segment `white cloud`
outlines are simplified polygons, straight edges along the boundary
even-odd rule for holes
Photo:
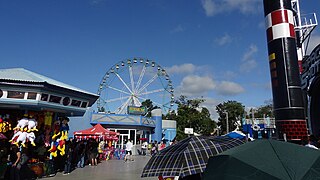
[[[258,12],[260,8],[261,4],[260,0],[201,0],[202,6],[204,9],[207,16],[213,16],[217,14],[227,12],[234,11],[238,11],[241,13],[246,14]]]
[[[226,34],[225,35],[221,37],[216,39],[215,41],[218,45],[222,46],[228,44],[232,42],[232,39],[230,35]]]
[[[242,13],[245,14],[257,12],[257,6],[258,6],[260,2],[257,0],[240,0],[242,1],[236,0],[223,0],[226,2],[226,6],[231,10],[238,10]]]
[[[212,119],[216,121],[217,121],[219,116],[216,111],[216,107],[221,101],[222,100],[215,99],[208,97],[206,97],[202,98],[206,100],[201,104],[201,105],[209,110],[211,118]]]
[[[267,82],[265,83],[253,83],[250,85],[254,88],[257,88],[266,90],[270,91],[272,88],[271,82]]]
[[[257,63],[255,59],[254,60],[254,55],[257,53],[258,49],[256,45],[250,45],[250,46],[247,52],[245,52],[241,61],[240,70],[240,72],[246,72],[246,73],[250,72],[255,68],[257,67]]]
[[[200,76],[194,75],[190,75],[185,77],[184,77],[177,89],[178,94],[180,94],[188,96],[196,96],[203,95],[207,94],[207,92],[214,89],[216,85],[214,81],[211,77],[207,76]]]
[[[182,27],[183,26],[179,24],[179,25],[170,31],[170,33],[175,33],[182,32],[186,29]]]
[[[185,63],[185,64],[178,65],[174,65],[170,67],[167,67],[165,68],[167,72],[169,75],[176,74],[191,74],[197,71],[200,72],[206,72],[206,67],[204,66],[197,66],[193,64],[189,63]]]
[[[229,79],[233,79],[238,76],[237,75],[235,72],[231,71],[225,71],[223,74],[224,79],[231,80]]]
[[[244,92],[245,90],[241,85],[234,82],[227,81],[223,81],[221,82],[216,86],[216,90],[218,94],[230,96],[231,95],[236,95]]]
[[[202,6],[204,9],[207,16],[212,16],[218,13],[219,9],[217,7],[216,3],[212,0],[202,0],[201,3],[202,1]]]
[[[309,45],[307,50],[307,54],[310,54],[315,47],[320,44],[320,35],[314,34],[316,35],[312,35],[310,39]]]

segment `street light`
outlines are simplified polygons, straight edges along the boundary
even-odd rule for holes
[[[229,126],[228,113],[229,112],[225,111],[224,112],[226,115],[226,129],[228,135],[229,132]]]

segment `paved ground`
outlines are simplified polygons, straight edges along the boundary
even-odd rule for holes
[[[134,156],[135,161],[123,163],[125,162],[122,160],[112,160],[104,161],[96,166],[87,166],[83,168],[79,168],[74,170],[68,175],[63,175],[62,173],[58,173],[55,177],[47,178],[45,179],[52,180],[56,180],[54,179],[61,180],[73,179],[80,180],[157,180],[157,177],[145,178],[141,178],[141,175],[143,168],[150,158],[150,156]]]

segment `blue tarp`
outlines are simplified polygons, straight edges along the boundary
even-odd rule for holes
[[[247,137],[243,135],[236,132],[231,132],[225,135],[231,138],[245,139]]]

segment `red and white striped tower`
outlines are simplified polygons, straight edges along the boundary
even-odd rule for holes
[[[307,138],[307,128],[301,86],[301,81],[299,75],[299,70],[296,45],[293,11],[292,12],[291,0],[264,0],[264,7],[266,27],[267,35],[268,49],[270,70],[272,85],[274,112],[278,137],[280,139],[295,140],[299,140]]]

